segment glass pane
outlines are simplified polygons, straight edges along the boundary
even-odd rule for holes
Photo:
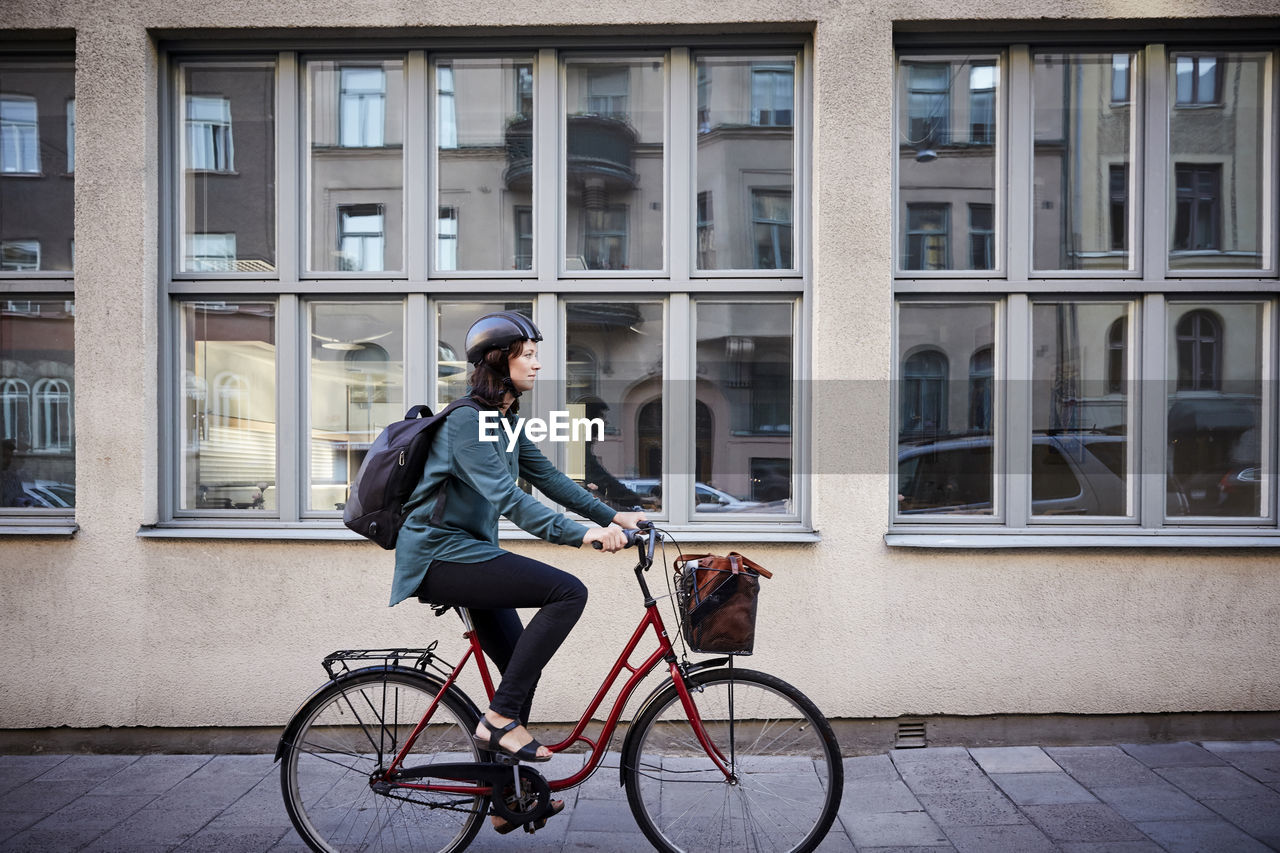
[[[1124,516],[1134,514],[1128,498],[1129,351],[1131,303],[1043,302],[1032,306],[1032,447],[1031,468],[1032,514],[1040,516]]]
[[[899,214],[899,266],[905,270],[943,270],[992,269],[996,267],[994,216],[970,217],[970,210],[986,208],[993,211],[996,203],[995,180],[1000,71],[998,55],[959,57],[935,56],[901,58],[898,71],[899,149],[897,199]],[[951,226],[967,226],[969,232],[952,233]]]
[[[308,164],[310,177],[308,269],[315,271],[395,271],[403,268],[403,155],[404,85],[402,60],[371,61],[316,61],[307,63],[310,143]]]
[[[694,505],[696,513],[792,513],[793,328],[793,303],[733,303],[698,301],[696,316],[697,344],[697,374],[694,435],[695,451]]]
[[[1179,499],[1169,501],[1169,515],[1255,517],[1269,513],[1263,490],[1263,448],[1267,440],[1262,419],[1262,359],[1265,337],[1263,304],[1247,303],[1170,303],[1168,307],[1168,491]]]
[[[275,270],[275,151],[274,122],[275,66],[269,63],[183,64],[179,111],[183,140],[179,151],[182,173],[183,240],[180,246],[182,272],[271,272]]]
[[[534,118],[532,96],[532,59],[488,58],[444,60],[436,65],[437,97],[439,207],[453,211],[453,232],[437,234],[436,270],[532,270],[532,208]]]
[[[436,399],[436,405],[441,408],[464,395],[468,391],[471,368],[466,359],[465,341],[468,330],[475,321],[486,314],[507,310],[516,311],[532,319],[532,303],[527,301],[499,302],[437,302],[436,314],[438,349]]]
[[[1131,269],[1130,236],[1130,180],[1132,160],[1132,126],[1137,117],[1125,91],[1117,101],[1116,85],[1127,86],[1128,69],[1136,67],[1133,55],[1105,53],[1089,54],[1044,53],[1035,55],[1033,80],[1035,149],[1034,156],[1033,261],[1037,270]],[[1118,83],[1117,62],[1123,72]]]
[[[666,75],[662,57],[603,61],[571,60],[566,63],[566,270],[657,270],[663,268],[665,99]]]
[[[566,474],[614,508],[624,510],[637,505],[654,512],[662,509],[662,447],[663,307],[661,303],[599,303],[572,301],[566,304],[567,333],[566,398],[570,417],[603,420],[603,434],[593,432],[588,440],[568,443]]]
[[[1169,236],[1169,264],[1171,269],[1261,269],[1269,264],[1270,247],[1264,216],[1267,180],[1274,180],[1274,147],[1268,148],[1269,52],[1230,52],[1218,54],[1176,53],[1171,56],[1171,74],[1176,75],[1176,85],[1170,85]]]
[[[274,511],[278,509],[276,470],[276,383],[275,304],[269,303],[194,302],[182,304],[181,375],[181,402],[179,508],[184,510],[227,509]]]
[[[0,272],[65,271],[73,269],[74,182],[67,147],[71,142],[68,110],[74,107],[74,72],[71,63],[51,62],[0,63],[0,177],[0,203]]]
[[[794,269],[792,197],[794,177],[795,57],[766,56],[697,58],[698,99],[697,144],[697,268],[705,270],[728,269]]]
[[[308,510],[343,510],[349,487],[370,445],[385,426],[405,415],[404,376],[403,303],[313,303],[310,307],[310,489]]]
[[[935,513],[989,515],[993,513],[994,333],[995,312],[993,304],[945,304],[901,303],[898,310],[899,420],[898,453],[898,511],[900,515]]]
[[[67,509],[75,506],[74,389],[74,302],[60,299],[28,300],[6,299],[0,302],[0,512],[12,508]]]

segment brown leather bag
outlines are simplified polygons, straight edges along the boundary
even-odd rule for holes
[[[724,556],[706,554],[680,555],[675,562],[684,638],[692,650],[700,652],[750,655],[753,651],[759,584],[759,577],[772,578],[772,573],[736,551]]]

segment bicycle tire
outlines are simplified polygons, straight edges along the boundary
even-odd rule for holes
[[[714,765],[696,739],[674,685],[668,686],[633,723],[634,730],[623,756],[623,777],[631,810],[643,833],[656,849],[667,852],[769,850],[809,853],[823,840],[835,819],[843,789],[843,767],[836,738],[828,721],[805,695],[783,680],[758,671],[723,668],[693,673],[687,682],[709,737],[730,761],[736,778],[731,784]],[[733,698],[732,727],[729,710],[730,684]]]
[[[340,678],[318,692],[300,710],[287,730],[295,733],[282,745],[281,786],[287,811],[300,837],[317,853],[346,853],[359,850],[455,852],[464,849],[479,831],[488,808],[488,798],[393,789],[387,794],[377,793],[370,784],[371,774],[391,760],[439,693],[439,682],[413,670],[373,667]],[[471,737],[480,716],[470,702],[451,691],[444,694],[427,728],[420,735],[404,764],[413,767],[435,762],[474,762],[483,760]]]

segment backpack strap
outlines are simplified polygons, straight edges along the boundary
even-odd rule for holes
[[[442,518],[447,502],[450,476],[446,475],[436,492],[436,502],[430,520],[431,526],[438,526]],[[438,416],[442,421],[453,411],[458,408],[467,407],[480,411],[484,407],[472,397],[468,395],[451,402]]]

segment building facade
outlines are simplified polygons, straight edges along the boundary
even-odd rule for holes
[[[416,402],[440,407],[466,391],[465,329],[484,312],[520,310],[543,328],[543,377],[522,414],[600,418],[604,430],[542,447],[573,478],[619,508],[640,504],[688,551],[742,550],[769,567],[754,663],[796,682],[835,719],[965,716],[1280,712],[1277,439],[1280,21],[1266,3],[1209,3],[1175,13],[1140,2],[1065,14],[1054,4],[784,4],[764,0],[744,6],[490,5],[409,11],[384,3],[334,16],[301,3],[271,3],[253,27],[225,8],[17,4],[0,27],[0,418],[5,450],[0,518],[4,650],[32,663],[0,677],[0,729],[279,726],[320,678],[319,659],[332,649],[460,643],[457,626],[413,602],[387,609],[392,558],[340,526],[351,481],[376,434]],[[605,671],[640,605],[626,559],[550,546],[504,527],[507,546],[578,573],[593,596],[585,617],[543,680],[537,717],[574,718],[583,680]]]

